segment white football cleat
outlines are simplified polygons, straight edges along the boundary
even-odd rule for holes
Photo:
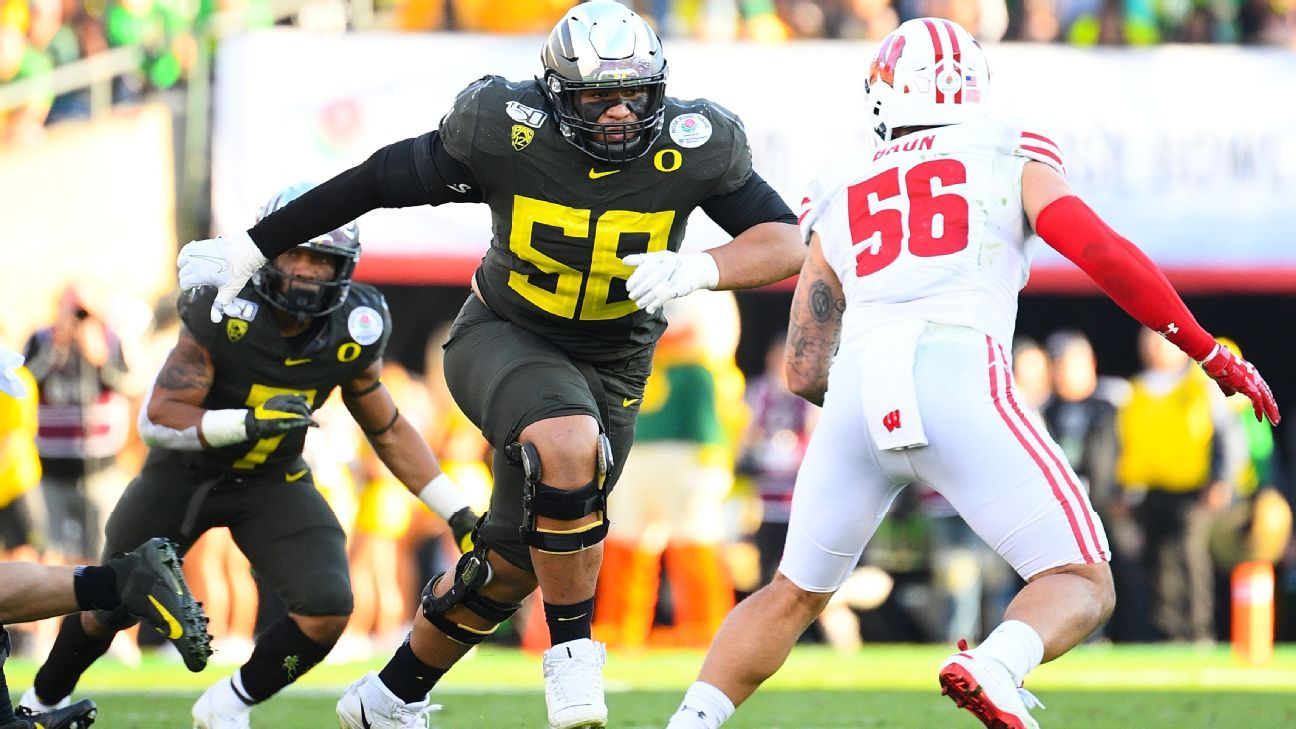
[[[210,687],[201,695],[192,708],[193,729],[250,729],[250,715],[251,707],[244,703],[235,694],[230,678],[225,678]]]
[[[606,659],[605,645],[587,639],[580,639],[559,644],[546,651],[543,658],[543,668],[545,679],[545,693],[550,729],[570,729],[603,727],[607,725],[608,711],[604,697],[602,669]]]
[[[405,703],[388,689],[375,672],[371,672],[349,686],[337,703],[336,710],[342,729],[416,729],[427,727],[426,716],[441,708],[441,704],[430,704],[428,699],[420,702]]]
[[[979,656],[965,649],[949,657],[940,669],[939,678],[943,695],[949,696],[957,706],[973,713],[988,729],[1039,729],[1039,725],[1029,713],[1030,708],[1045,708],[1032,694],[1019,686],[1005,666],[996,660]],[[965,648],[966,643],[960,642],[960,648]]]

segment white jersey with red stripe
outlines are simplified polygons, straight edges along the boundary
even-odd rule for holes
[[[843,285],[846,303],[842,335],[843,346],[876,326],[900,320],[921,320],[972,327],[1002,341],[1011,341],[1015,323],[1018,291],[1026,284],[1034,246],[1021,203],[1021,171],[1028,159],[1042,162],[1065,174],[1062,153],[1045,135],[1000,121],[985,119],[907,134],[849,163],[841,172],[813,182],[801,208],[801,227],[806,238],[818,231],[825,257]]]
[[[1026,281],[1032,253],[1021,198],[1021,171],[1027,160],[1038,160],[1064,173],[1061,152],[1043,135],[999,122],[984,120],[914,132],[888,144],[812,188],[801,210],[803,234],[818,232],[825,257],[841,281],[846,298],[841,344],[830,370],[823,409],[798,475],[780,573],[812,593],[834,591],[847,578],[898,492],[909,483],[923,482],[942,494],[970,526],[1026,579],[1057,566],[1110,560],[1109,540],[1081,482],[1050,434],[1026,410],[1015,393],[1007,347],[1015,327],[1017,293]]]

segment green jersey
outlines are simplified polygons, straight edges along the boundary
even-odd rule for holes
[[[178,308],[185,326],[210,353],[216,373],[202,406],[207,409],[252,408],[279,394],[301,394],[315,410],[319,408],[336,386],[355,378],[382,356],[391,332],[390,314],[383,296],[373,287],[352,283],[348,297],[338,309],[317,319],[302,337],[287,341],[282,335],[271,305],[250,284],[226,307],[224,320],[213,324],[208,315],[216,289],[206,286],[193,295],[182,295]],[[283,435],[201,451],[204,465],[214,470],[258,477],[296,467],[302,453],[306,429],[298,429]]]
[[[644,155],[616,167],[598,162],[565,140],[536,81],[512,82],[490,75],[467,87],[438,129],[447,152],[471,170],[492,213],[492,242],[476,275],[476,284],[487,305],[498,315],[546,338],[574,357],[593,362],[615,362],[652,346],[666,325],[662,315],[643,312],[628,298],[625,283],[633,269],[622,262],[626,255],[663,250],[679,251],[689,214],[709,198],[734,192],[752,177],[751,152],[740,120],[712,101],[667,99],[663,132]]]

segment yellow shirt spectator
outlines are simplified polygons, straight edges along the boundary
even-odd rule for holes
[[[24,384],[25,395],[19,399],[0,392],[0,508],[6,507],[16,498],[40,482],[41,472],[40,462],[34,441],[37,428],[37,385],[31,373],[24,367],[18,367],[13,371]]]
[[[1117,417],[1122,440],[1122,454],[1118,466],[1118,480],[1129,486],[1145,486],[1173,492],[1186,492],[1202,488],[1210,477],[1212,441],[1214,435],[1210,389],[1213,385],[1199,369],[1192,367],[1168,389],[1144,375],[1133,379],[1131,398]]]

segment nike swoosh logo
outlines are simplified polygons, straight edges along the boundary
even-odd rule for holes
[[[284,479],[288,482],[294,482],[299,480],[307,474],[309,469],[302,469],[301,471],[294,473],[286,474]]]
[[[211,262],[219,265],[219,269],[216,273],[222,273],[227,270],[226,261],[222,258],[215,256],[196,254],[190,254],[189,258]]]
[[[639,398],[624,398],[623,401],[623,407],[629,407],[633,405],[638,402],[639,402]]]
[[[290,367],[301,364],[307,363],[312,361],[311,358],[302,358],[298,359],[292,358],[286,358],[284,361],[284,365]]]
[[[361,701],[360,709],[361,711],[361,722],[364,729],[371,729],[371,725],[367,718],[364,705]]]
[[[182,636],[183,631],[179,623],[153,596],[149,595],[148,599],[158,613],[169,628],[169,632],[166,634],[169,639],[174,640],[178,639]]]
[[[589,179],[593,180],[615,174],[622,170],[613,170],[602,172],[597,172],[592,167],[589,171]]]
[[[578,616],[567,618],[569,617],[558,617],[555,619],[559,622],[568,622],[582,619],[588,615],[588,613],[584,613]]]

